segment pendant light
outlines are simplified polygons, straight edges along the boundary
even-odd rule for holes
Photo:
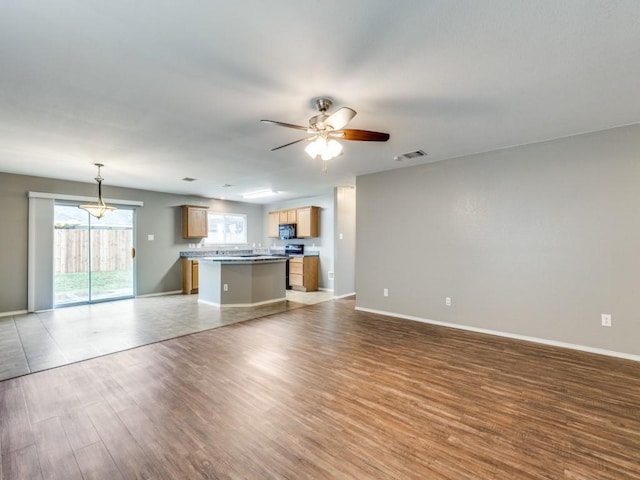
[[[99,163],[93,164],[98,167],[98,174],[95,178],[98,184],[98,198],[97,203],[80,205],[78,207],[87,211],[91,215],[98,219],[102,218],[105,214],[117,209],[115,207],[107,206],[104,202],[102,196],[102,183],[103,179],[100,174],[101,167],[105,166]]]

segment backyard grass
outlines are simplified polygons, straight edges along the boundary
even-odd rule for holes
[[[91,282],[93,291],[104,291],[119,290],[131,288],[132,284],[132,271],[128,270],[117,270],[115,271],[104,271],[92,272]],[[80,272],[78,273],[67,273],[55,274],[54,282],[56,294],[84,291],[88,290],[88,276],[86,272]]]

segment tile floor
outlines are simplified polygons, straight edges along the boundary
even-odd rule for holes
[[[172,295],[132,299],[57,309],[50,311],[5,317],[0,317],[0,381],[15,377],[168,339],[292,309],[332,299],[334,293],[322,291],[305,293],[287,290],[287,301],[250,308],[218,308],[197,302],[197,295]]]

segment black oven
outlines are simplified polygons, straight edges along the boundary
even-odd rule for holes
[[[284,255],[287,257],[295,255],[304,255],[304,244],[285,244]],[[286,271],[285,282],[286,289],[291,289],[289,278],[289,259],[286,262]]]

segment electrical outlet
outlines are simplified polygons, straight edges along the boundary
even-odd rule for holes
[[[225,292],[229,290],[229,288],[228,284],[223,284],[223,291],[225,291]]]
[[[389,292],[388,288],[384,288],[383,291],[383,295],[384,297],[388,297],[389,296]]]
[[[602,314],[601,317],[601,324],[602,326],[611,327],[612,325],[612,318],[611,314]]]
[[[451,297],[445,297],[445,305],[447,306],[451,306],[452,304],[452,302]]]

